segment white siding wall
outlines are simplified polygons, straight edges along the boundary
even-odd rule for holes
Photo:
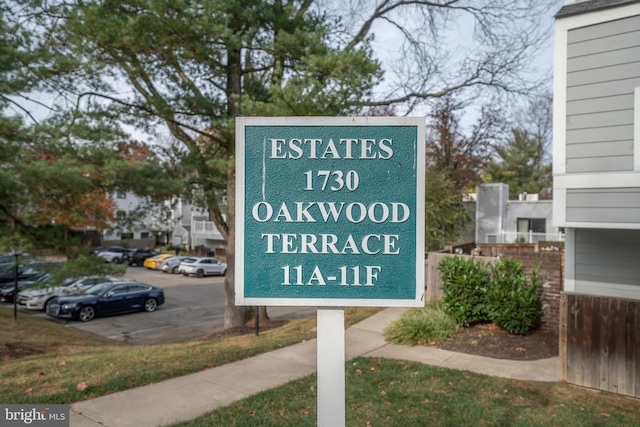
[[[495,183],[489,184],[485,183],[477,187],[476,218],[476,231],[475,242],[487,242],[487,234],[497,234],[503,230],[503,226],[507,220],[507,205],[509,193],[508,185],[501,183]]]
[[[517,218],[529,218],[544,219],[546,220],[544,233],[558,233],[558,227],[553,227],[552,214],[552,200],[546,200],[542,201],[508,201],[507,220],[502,229],[507,232],[517,232]]]
[[[615,228],[640,229],[640,205],[635,201],[640,192],[640,2],[624,1],[606,8],[604,2],[587,1],[580,3],[580,13],[565,15],[560,13],[556,23],[554,66],[554,207],[553,211],[554,225],[558,227]]]
[[[634,95],[635,88],[640,85],[640,15],[586,27],[573,29],[568,32],[567,62],[567,105],[566,164],[567,172],[593,172],[632,171],[634,164],[633,153]]]

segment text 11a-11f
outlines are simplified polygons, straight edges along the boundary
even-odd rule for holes
[[[318,266],[315,266],[310,274],[303,270],[303,265],[293,266],[286,265],[280,268],[283,272],[283,281],[280,285],[291,286],[326,286],[328,282],[337,282],[341,286],[374,286],[378,278],[378,274],[382,270],[382,266],[361,266],[349,267],[345,266],[339,267],[338,275],[324,275]]]

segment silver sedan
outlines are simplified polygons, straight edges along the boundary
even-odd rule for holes
[[[175,256],[166,259],[160,262],[157,268],[161,270],[166,273],[177,274],[181,262],[191,262],[195,260],[195,257],[183,256]]]

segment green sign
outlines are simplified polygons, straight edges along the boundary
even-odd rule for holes
[[[423,304],[424,284],[424,118],[359,118],[297,117],[293,118],[238,118],[236,122],[236,304],[243,305],[384,306],[417,306]]]

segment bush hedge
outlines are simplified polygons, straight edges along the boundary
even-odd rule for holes
[[[488,317],[485,307],[485,295],[489,281],[489,271],[484,263],[476,262],[473,258],[453,257],[445,257],[438,266],[443,283],[442,288],[445,295],[443,302],[445,311],[449,314],[461,325],[466,327],[475,323],[487,321]]]
[[[528,280],[524,272],[522,264],[512,259],[503,259],[491,266],[492,280],[486,294],[486,310],[491,321],[513,334],[524,335],[528,334],[539,326],[540,320],[542,315],[540,290],[542,286],[542,281],[538,275],[539,265],[534,269]]]
[[[447,257],[442,260],[438,266],[443,282],[442,288],[444,293],[443,304],[444,310],[463,326],[469,326],[475,323],[490,321],[505,329],[511,334],[527,335],[539,326],[542,315],[540,290],[543,282],[538,275],[539,264],[528,277],[523,270],[522,264],[512,259],[506,258],[500,259],[490,266],[473,258]]]
[[[397,344],[412,345],[410,346],[420,345],[443,341],[454,335],[458,331],[459,326],[452,317],[445,312],[441,300],[428,301],[423,308],[412,308],[403,313],[401,317],[387,326],[383,332],[387,341]]]

